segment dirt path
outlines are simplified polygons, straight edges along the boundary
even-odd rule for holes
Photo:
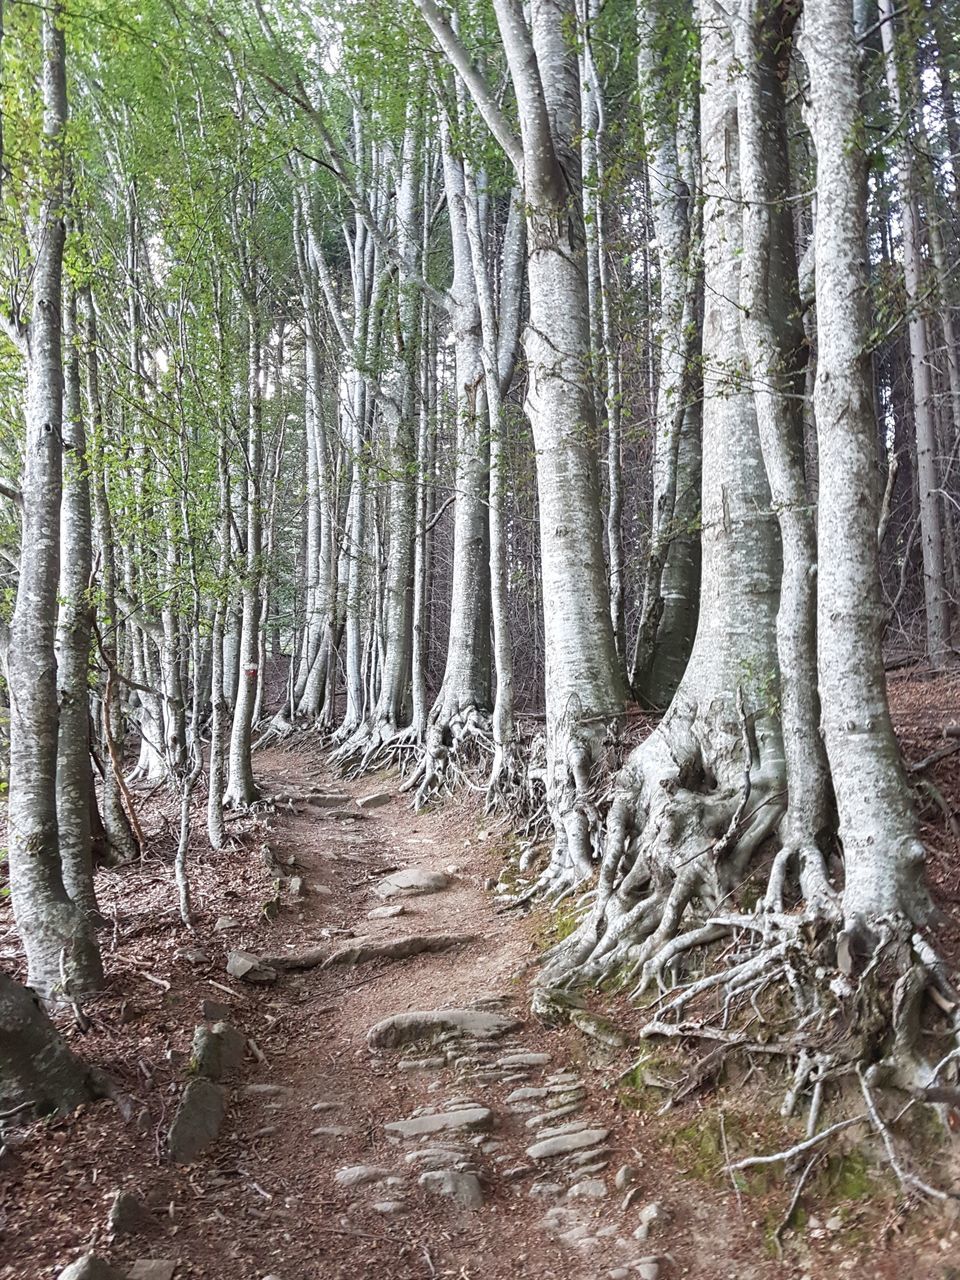
[[[260,1276],[272,1271],[283,1280],[332,1275],[508,1277],[655,1277],[697,1266],[696,1254],[669,1228],[662,1173],[637,1154],[605,1087],[625,1064],[591,1063],[582,1037],[547,1032],[528,1017],[527,979],[535,925],[495,911],[496,896],[483,886],[502,869],[487,840],[477,839],[474,807],[452,802],[436,813],[414,817],[388,778],[347,786],[321,772],[315,785],[344,803],[299,805],[274,819],[271,844],[304,878],[306,890],[298,921],[284,929],[293,952],[325,938],[382,943],[418,935],[470,938],[437,954],[294,974],[261,998],[276,1007],[277,1022],[265,1049],[268,1058],[243,1089],[235,1123],[242,1142],[259,1135],[243,1157],[248,1176],[273,1198],[264,1212],[273,1248],[259,1255]],[[442,1008],[494,1012],[509,1029],[370,1052],[369,1028],[395,1014]],[[707,1226],[709,1206],[704,1204],[703,1225],[711,1276],[775,1274],[737,1261],[738,1241]],[[396,867],[447,882],[442,890],[380,899],[374,889]],[[238,1239],[227,1250],[236,1265],[250,1267],[249,1242]],[[361,810],[355,800],[378,792],[392,796],[383,805]],[[270,769],[281,755],[260,764],[276,790],[285,780]],[[413,1121],[405,1138],[388,1128],[397,1121]],[[385,905],[403,914],[379,915]],[[682,1236],[696,1236],[688,1220]]]
[[[135,1125],[103,1105],[25,1143],[17,1158],[29,1216],[18,1215],[17,1194],[0,1201],[0,1278],[51,1277],[76,1254],[93,1247],[122,1265],[157,1258],[176,1263],[175,1280],[278,1280],[572,1277],[582,1280],[728,1279],[954,1276],[944,1265],[956,1247],[957,1233],[925,1224],[911,1241],[876,1231],[886,1209],[872,1183],[865,1201],[830,1188],[826,1225],[812,1215],[799,1232],[788,1233],[786,1260],[771,1257],[771,1234],[790,1192],[776,1178],[742,1202],[715,1171],[722,1161],[712,1113],[696,1098],[666,1118],[656,1115],[663,1095],[650,1088],[639,1101],[622,1084],[636,1052],[604,1047],[570,1029],[547,1030],[529,1016],[528,984],[546,920],[498,912],[490,883],[504,865],[470,795],[415,817],[389,777],[347,786],[330,774],[319,751],[302,745],[258,756],[258,774],[267,792],[291,796],[269,820],[269,850],[295,882],[274,902],[268,874],[244,851],[201,859],[193,872],[202,919],[190,946],[173,919],[150,925],[158,909],[147,903],[142,925],[114,905],[118,942],[107,959],[113,983],[100,1018],[114,1029],[142,1018],[141,1056],[105,1063],[134,1096],[148,1075],[147,1101]],[[195,1012],[227,1017],[256,1042],[232,1088],[227,1121],[216,1144],[186,1169],[169,1164],[164,1137],[183,1084]],[[229,979],[223,965],[231,948],[280,957],[313,948],[323,953],[441,935],[451,944],[434,953],[285,972],[265,987]],[[450,1009],[469,1011],[475,1032],[370,1046],[370,1029],[395,1015]],[[118,1188],[132,1191],[151,1207],[150,1227],[129,1236],[106,1231],[105,1210]],[[375,889],[396,869],[443,884],[436,892],[379,897]],[[135,967],[134,940],[152,926],[151,954],[168,956],[170,982]],[[771,1137],[747,1107],[743,1131],[728,1135],[751,1150],[768,1149]],[[126,879],[113,881],[114,902],[131,910]],[[378,792],[389,797],[378,807],[361,808],[357,801]],[[158,1116],[151,1099],[166,1098]]]

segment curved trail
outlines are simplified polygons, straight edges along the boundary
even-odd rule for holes
[[[758,1277],[782,1273],[761,1260],[746,1266],[742,1257],[746,1224],[724,1222],[723,1197],[705,1191],[672,1227],[663,1168],[639,1151],[629,1129],[636,1117],[618,1110],[615,1091],[604,1090],[630,1062],[629,1054],[599,1053],[577,1033],[546,1030],[528,1016],[527,977],[534,952],[533,923],[495,912],[495,896],[482,886],[502,866],[486,840],[476,838],[477,811],[454,800],[432,813],[414,816],[385,776],[345,785],[319,766],[311,785],[326,793],[327,804],[310,803],[310,787],[290,789],[291,773],[313,774],[301,753],[267,752],[259,764],[267,789],[290,792],[292,802],[271,818],[270,848],[303,879],[305,892],[292,914],[284,910],[270,934],[294,953],[328,941],[330,951],[423,935],[468,938],[443,950],[402,959],[286,972],[275,986],[248,993],[272,1022],[260,1063],[237,1092],[234,1131],[218,1144],[221,1155],[235,1143],[244,1179],[264,1200],[255,1237],[259,1271],[249,1270],[254,1239],[237,1237],[227,1248],[230,1274],[306,1280],[316,1277],[561,1277],[666,1280],[675,1275]],[[413,1011],[451,1009],[496,1013],[509,1030],[408,1042],[371,1052],[367,1034],[377,1022]],[[396,868],[413,869],[446,886],[438,891],[382,897],[374,889]],[[375,808],[359,809],[356,799],[380,792],[392,797]]]

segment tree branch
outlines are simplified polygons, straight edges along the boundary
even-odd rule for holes
[[[498,105],[485,79],[472,63],[468,52],[449,23],[432,0],[415,0],[415,4],[443,52],[469,91],[485,123],[519,174],[523,171],[523,146],[514,134]]]

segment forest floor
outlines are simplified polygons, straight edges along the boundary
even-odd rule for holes
[[[334,776],[314,739],[305,736],[256,756],[264,794],[286,797],[271,810],[232,823],[236,845],[226,853],[194,853],[191,870],[197,919],[193,934],[180,925],[170,875],[176,825],[161,796],[141,797],[153,833],[145,865],[100,875],[108,988],[86,1007],[93,1024],[86,1034],[65,1023],[72,1044],[113,1078],[130,1103],[101,1102],[66,1118],[6,1128],[8,1151],[0,1166],[0,1280],[53,1277],[72,1259],[92,1249],[145,1280],[174,1275],[176,1280],[367,1280],[502,1280],[531,1277],[759,1280],[775,1277],[960,1278],[960,1221],[951,1209],[906,1208],[861,1130],[846,1130],[814,1169],[776,1245],[797,1181],[778,1164],[736,1186],[721,1169],[728,1157],[780,1149],[803,1136],[802,1123],[778,1118],[785,1081],[759,1069],[718,1085],[709,1078],[672,1106],[663,1104],[691,1063],[672,1050],[607,1047],[571,1028],[545,1029],[529,1013],[529,982],[558,925],[540,910],[524,917],[500,909],[490,881],[499,877],[514,839],[502,824],[488,822],[470,791],[414,816],[391,775],[347,783]],[[225,1016],[253,1043],[230,1084],[227,1119],[217,1142],[188,1167],[170,1164],[165,1137],[187,1079],[195,1024]],[[224,967],[231,949],[274,955],[439,934],[461,939],[446,950],[402,959],[284,971],[266,986],[233,980]],[[960,721],[960,678],[924,682],[913,676],[890,683],[906,759],[915,763],[945,745],[943,727]],[[372,1051],[366,1038],[374,1023],[400,1012],[451,1008],[495,1012],[512,1026],[441,1043]],[[944,911],[943,946],[954,971],[960,954],[960,855],[943,806],[930,799],[923,812],[934,890]],[[374,888],[397,867],[442,874],[445,889],[397,899],[403,914],[369,917],[383,903]],[[132,1192],[150,1213],[129,1235],[108,1228],[109,1206],[119,1190]],[[960,808],[960,754],[929,767],[947,810]],[[643,1018],[620,997],[598,996],[591,1005],[631,1032]],[[19,966],[8,908],[0,908],[0,961]],[[302,896],[275,894],[275,863],[302,880]],[[436,1133],[419,1140],[386,1127],[407,1118]],[[945,1181],[953,1155],[942,1151],[927,1176]],[[529,1151],[555,1129],[563,1152]],[[361,808],[356,800],[379,792],[390,798],[376,808]],[[335,804],[309,803],[317,791],[341,796]],[[176,1265],[151,1271],[134,1265],[147,1259]]]

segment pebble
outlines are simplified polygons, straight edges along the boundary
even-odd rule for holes
[[[359,808],[364,809],[371,809],[381,807],[389,803],[393,797],[387,793],[374,793],[361,797],[357,798],[356,802]]]
[[[656,1202],[651,1202],[642,1208],[639,1215],[639,1224],[632,1234],[635,1239],[642,1241],[647,1239],[651,1228],[662,1216],[661,1206]]]
[[[135,1234],[145,1230],[154,1224],[155,1220],[149,1208],[130,1192],[118,1191],[110,1207],[108,1218],[108,1226],[113,1233],[120,1235]]]
[[[133,1263],[128,1272],[128,1280],[172,1280],[177,1264],[175,1260],[159,1259],[141,1259]]]

